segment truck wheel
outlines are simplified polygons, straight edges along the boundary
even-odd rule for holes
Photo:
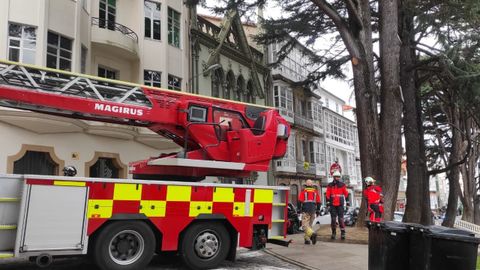
[[[155,243],[155,236],[149,226],[143,222],[133,221],[126,221],[124,222],[115,222],[108,225],[101,230],[95,240],[93,247],[93,258],[96,265],[103,270],[127,270],[144,269],[151,260],[154,253]]]
[[[226,229],[222,224],[210,222],[203,222],[192,225],[186,232],[181,243],[181,254],[183,262],[191,269],[204,269],[215,268],[226,259],[230,248],[230,237]]]

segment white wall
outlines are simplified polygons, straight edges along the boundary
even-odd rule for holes
[[[57,156],[61,159],[65,161],[65,165],[72,165],[76,167],[78,171],[78,176],[85,176],[84,171],[85,163],[91,161],[94,157],[95,151],[99,152],[118,153],[122,163],[128,165],[129,162],[146,159],[151,156],[159,155],[161,151],[131,140],[125,140],[80,133],[40,134],[32,132],[0,122],[0,130],[2,131],[0,137],[0,149],[2,149],[0,156],[0,173],[7,173],[7,160],[8,156],[16,155],[22,147],[22,144],[26,144],[53,147]],[[78,161],[71,158],[73,151],[79,153]],[[173,149],[165,151],[167,153],[174,151]]]

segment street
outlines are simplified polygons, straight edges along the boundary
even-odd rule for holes
[[[303,269],[291,264],[287,263],[261,251],[249,251],[245,249],[240,249],[237,254],[237,261],[235,262],[225,261],[218,269],[265,269],[272,270]],[[52,265],[46,269],[65,270],[73,270],[98,269],[84,258],[66,258],[64,259],[56,259]],[[176,257],[165,259],[159,256],[156,256],[145,270],[163,269],[168,270],[185,269],[182,264],[180,258]],[[22,260],[0,260],[0,268],[3,270],[29,270],[40,269],[33,263]]]

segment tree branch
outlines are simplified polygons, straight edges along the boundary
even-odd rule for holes
[[[337,10],[324,0],[311,0],[319,9],[326,13],[327,16],[333,21],[337,28],[346,46],[349,53],[352,57],[360,58],[360,49],[353,34],[349,28],[344,18],[341,17]]]
[[[361,28],[362,30],[363,26],[362,21],[356,9],[356,7],[352,0],[346,0],[346,3],[347,9],[349,12],[349,17],[350,15],[354,18],[351,19],[356,23],[360,30]]]

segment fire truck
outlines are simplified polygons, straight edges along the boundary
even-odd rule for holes
[[[282,187],[207,183],[199,181],[208,176],[221,177],[244,177],[255,171],[267,171],[271,160],[282,157],[286,153],[289,125],[274,108],[162,89],[0,60],[0,106],[72,118],[145,127],[181,146],[179,153],[164,154],[128,164],[133,179],[112,179],[35,175],[0,175],[0,258],[29,258],[41,266],[48,266],[54,257],[89,255],[100,269],[142,269],[148,264],[154,254],[177,253],[188,268],[205,269],[216,267],[224,260],[234,260],[238,246],[257,250],[269,242],[285,245],[288,197],[288,188]]]

